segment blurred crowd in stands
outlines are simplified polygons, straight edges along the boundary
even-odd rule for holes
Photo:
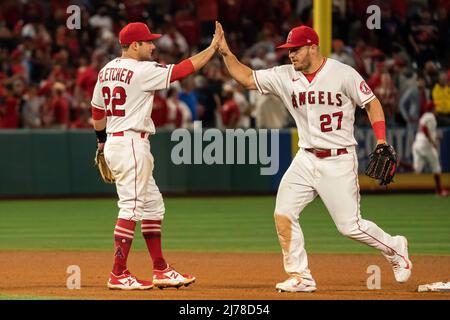
[[[98,72],[110,59],[121,55],[117,37],[119,31],[127,22],[138,21],[146,22],[154,33],[163,33],[162,37],[155,42],[154,60],[164,64],[177,63],[208,46],[214,32],[214,20],[220,21],[224,28],[229,46],[242,62],[254,69],[263,69],[289,62],[286,50],[275,50],[276,46],[283,43],[290,29],[301,24],[312,26],[312,0],[171,0],[78,1],[52,0],[2,0],[0,10],[0,128],[91,128],[90,101]],[[450,0],[383,1],[353,0],[334,0],[333,5],[333,36],[331,57],[352,66],[361,73],[382,103],[386,114],[388,127],[415,127],[422,112],[434,106],[439,126],[450,126],[450,29],[449,24]],[[275,128],[294,126],[292,119],[278,97],[245,90],[231,79],[221,59],[218,55],[199,72],[179,82],[174,83],[169,90],[160,91],[155,96],[152,118],[158,128],[191,127],[194,120],[201,120],[204,127],[234,128],[238,127]],[[365,9],[375,3],[381,8],[381,29],[369,30],[365,24],[369,15]],[[81,8],[81,28],[72,30],[66,28],[67,7],[74,4]],[[359,126],[370,126],[364,111],[357,109],[356,121]]]

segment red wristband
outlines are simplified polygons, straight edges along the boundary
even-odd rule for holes
[[[194,73],[195,69],[190,59],[186,59],[181,62],[175,65],[173,68],[170,79],[170,83],[175,81],[183,78],[193,73]]]
[[[372,123],[372,127],[375,134],[377,140],[386,140],[386,128],[385,121],[379,121]]]

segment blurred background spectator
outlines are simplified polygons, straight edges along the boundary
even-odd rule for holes
[[[434,86],[432,90],[432,94],[433,102],[435,106],[435,110],[438,122],[441,125],[450,126],[450,88],[448,78],[448,74],[445,72],[439,72],[438,82]]]
[[[179,93],[177,87],[172,87],[168,90],[167,95],[168,119],[166,127],[171,129],[180,128],[192,128],[192,114],[188,106],[184,102],[179,99]]]
[[[223,92],[222,94],[224,102],[220,109],[221,117],[221,123],[224,128],[237,128],[240,118],[240,112],[239,107],[236,102],[234,98],[234,90],[230,83],[226,83],[223,87]]]
[[[122,2],[107,1],[3,0],[0,9],[0,128],[86,128],[91,122],[89,113],[91,95],[100,69],[111,59],[121,54],[116,37],[121,28],[130,21],[141,21],[147,23],[153,32],[164,34],[156,43],[154,59],[162,63],[176,63],[208,46],[214,32],[214,20],[222,21],[230,47],[240,60],[255,69],[268,68],[289,62],[286,50],[275,50],[276,46],[283,42],[290,28],[302,24],[312,26],[312,0],[276,0],[268,1],[246,0],[126,0]],[[333,1],[332,58],[354,67],[364,78],[383,103],[389,126],[406,126],[414,128],[427,103],[435,103],[439,126],[450,126],[449,86],[448,77],[450,67],[449,0],[432,0],[362,1]],[[176,81],[168,92],[161,92],[156,96],[152,116],[157,127],[190,127],[193,120],[201,120],[204,127],[284,127],[293,125],[292,119],[276,98],[248,91],[232,81],[219,57],[213,59],[199,72],[180,83]],[[81,7],[81,29],[69,30],[66,26],[66,9],[71,3]],[[369,30],[366,26],[368,4],[378,4],[381,9],[381,30]],[[365,113],[356,110],[357,125],[370,126]]]
[[[426,110],[428,105],[433,102],[431,100],[430,92],[425,85],[425,80],[422,75],[418,75],[416,79],[416,85],[409,87],[401,97],[399,104],[401,114],[408,128],[406,129],[417,130],[418,126],[418,122],[421,114]]]

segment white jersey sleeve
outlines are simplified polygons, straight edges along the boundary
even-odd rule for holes
[[[281,95],[280,88],[283,87],[281,82],[279,76],[278,72],[280,71],[280,66],[268,69],[260,70],[253,70],[253,76],[256,86],[258,90],[261,94],[268,94],[270,93],[279,96]]]
[[[154,62],[144,61],[146,62],[140,62],[139,69],[139,73],[142,92],[152,91],[166,89],[170,86],[170,79],[172,71],[174,65],[164,65]]]
[[[105,110],[107,108],[105,108],[103,96],[100,82],[97,79],[96,85],[95,85],[92,98],[91,103],[92,106],[99,109]]]
[[[376,97],[370,88],[362,77],[353,67],[347,66],[346,71],[346,77],[344,83],[346,95],[350,97],[356,104],[362,107]]]

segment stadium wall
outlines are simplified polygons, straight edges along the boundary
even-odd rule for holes
[[[115,186],[102,183],[92,162],[95,152],[95,135],[92,130],[47,130],[0,130],[0,145],[2,150],[0,160],[0,197],[72,196],[107,195],[115,193]],[[190,146],[191,164],[174,165],[171,157],[174,148],[180,145],[180,140],[174,140],[171,131],[159,130],[157,134],[151,137],[151,147],[155,160],[155,178],[162,193],[182,194],[209,193],[271,193],[276,191],[282,176],[298,149],[297,145],[298,141],[296,129],[284,129],[279,131],[278,136],[268,136],[267,156],[271,154],[272,142],[278,140],[279,158],[277,175],[261,175],[261,169],[269,166],[261,163],[261,148],[258,147],[257,164],[250,164],[250,153],[256,152],[245,145],[245,164],[236,164],[236,157],[238,145],[234,145],[234,164],[206,164],[204,159],[200,159],[201,164],[195,164],[194,154],[199,146],[197,137],[189,130],[192,139],[184,143]],[[404,167],[401,167],[394,183],[389,190],[433,190],[434,185],[431,174],[418,175],[409,173],[402,173]],[[402,162],[412,164],[411,144],[414,138],[414,133],[401,128],[388,130],[388,139],[395,147]],[[360,174],[364,169],[375,142],[371,129],[358,129],[354,131],[359,145],[358,152]],[[443,137],[440,149],[441,161],[444,172],[450,172],[450,128],[446,128],[441,131]],[[362,174],[360,178],[361,190],[382,190],[376,183]],[[258,145],[263,141],[254,129],[249,135],[249,131],[238,131],[236,140],[247,134],[246,139],[255,134]],[[228,148],[224,147],[221,154],[210,153],[226,162]],[[229,137],[226,132],[215,129],[215,133],[222,136],[224,144]],[[443,182],[448,188],[450,184],[450,174],[444,174]],[[212,142],[202,141],[203,151]]]

